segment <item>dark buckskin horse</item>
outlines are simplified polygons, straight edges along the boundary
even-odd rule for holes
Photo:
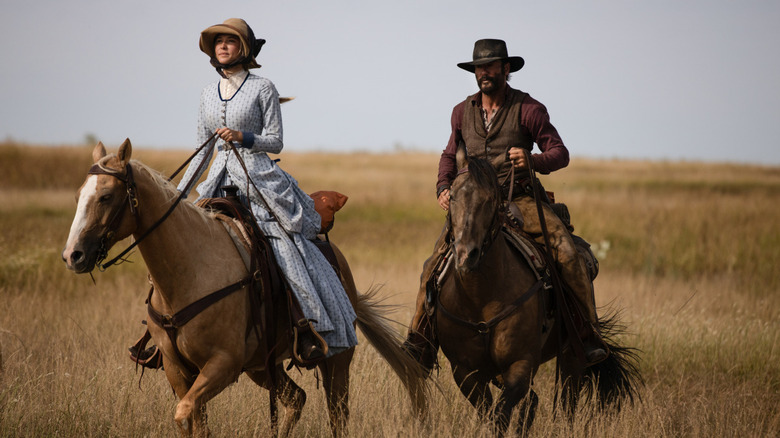
[[[562,407],[571,417],[582,392],[589,397],[595,392],[602,407],[612,406],[619,408],[622,400],[633,401],[642,382],[637,367],[637,355],[634,349],[619,346],[613,339],[622,329],[614,319],[599,321],[600,330],[611,351],[606,361],[584,369],[562,335],[561,321],[549,320],[545,308],[544,288],[523,255],[508,243],[503,232],[502,196],[495,171],[489,162],[477,158],[468,159],[464,150],[460,149],[457,155],[459,173],[452,185],[449,214],[453,249],[451,265],[442,275],[435,320],[441,349],[451,364],[455,381],[463,394],[484,419],[493,421],[496,434],[504,435],[514,409],[519,408],[518,431],[526,434],[532,423],[538,398],[530,386],[541,363],[557,358],[560,374]],[[489,386],[492,382],[502,390],[495,404]]]
[[[131,235],[135,238],[150,275],[154,288],[149,305],[159,313],[176,316],[177,312],[221,289],[249,276],[245,263],[231,235],[216,215],[185,200],[172,208],[179,194],[175,187],[158,173],[131,158],[131,143],[127,139],[115,154],[107,155],[102,142],[95,147],[92,155],[98,169],[88,175],[77,196],[78,207],[62,257],[68,268],[78,273],[90,273],[111,246]],[[206,420],[206,403],[235,381],[243,371],[257,384],[270,389],[269,368],[273,366],[277,396],[287,411],[279,433],[289,435],[300,416],[307,395],[285,372],[282,361],[290,356],[289,340],[282,329],[276,329],[276,363],[267,366],[267,350],[261,347],[259,337],[248,335],[255,325],[252,317],[250,289],[245,285],[204,310],[178,329],[175,338],[170,337],[165,328],[150,321],[149,330],[155,343],[162,350],[165,375],[180,400],[175,408],[174,420],[183,436],[209,436]],[[387,323],[371,293],[360,294],[357,290],[347,261],[339,250],[333,246],[340,269],[341,281],[357,314],[357,326],[399,377],[409,394],[417,414],[424,415],[427,391],[424,372],[401,348],[400,336]],[[349,412],[349,373],[355,347],[324,359],[319,365],[333,434],[338,436],[344,433]],[[171,208],[171,214],[154,230],[154,224]]]

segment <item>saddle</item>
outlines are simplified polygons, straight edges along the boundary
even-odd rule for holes
[[[311,368],[328,353],[328,345],[312,326],[312,321],[306,318],[296,298],[290,288],[275,259],[274,253],[269,241],[259,227],[252,213],[243,203],[237,195],[237,188],[225,187],[227,197],[205,199],[199,202],[197,206],[214,210],[217,218],[222,220],[233,236],[241,236],[236,245],[240,252],[242,247],[249,255],[248,270],[256,273],[251,296],[252,313],[255,327],[262,327],[264,333],[273,333],[274,322],[282,315],[275,310],[274,303],[280,300],[286,303],[287,319],[285,334],[290,340],[293,364],[307,368]],[[326,233],[332,228],[335,213],[346,201],[346,197],[335,192],[317,192],[320,201],[314,203],[328,211],[321,213],[322,223],[321,233]],[[299,356],[299,346],[302,336],[310,336],[320,347],[323,354],[320,358],[312,361]],[[329,241],[317,238],[313,242],[340,278],[340,271],[338,262]],[[273,351],[273,345],[268,345],[268,352]],[[267,340],[274,339],[269,334]],[[335,195],[340,195],[333,201]]]

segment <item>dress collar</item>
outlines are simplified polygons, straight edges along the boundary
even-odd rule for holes
[[[220,79],[219,87],[221,96],[223,100],[228,100],[232,98],[241,86],[247,77],[249,73],[247,70],[240,70],[239,72],[232,74],[226,73],[228,77]]]

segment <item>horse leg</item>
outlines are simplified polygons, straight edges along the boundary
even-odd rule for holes
[[[533,374],[533,367],[530,360],[522,360],[514,363],[503,373],[504,387],[493,411],[493,416],[497,429],[498,435],[503,435],[509,424],[514,407],[519,407],[518,433],[522,435],[526,434],[530,428],[535,417],[535,412],[538,402],[538,396],[530,388],[531,379]]]
[[[286,437],[291,435],[292,431],[299,420],[306,401],[306,392],[295,383],[284,370],[282,366],[278,366],[276,370],[278,389],[277,396],[286,410],[284,419],[281,430],[281,436]],[[268,379],[268,374],[264,371],[247,371],[246,373],[252,381],[262,387],[270,390],[270,383]]]
[[[335,355],[321,362],[318,366],[322,374],[323,384],[326,394],[331,430],[334,437],[340,437],[346,432],[346,428],[349,415],[349,367],[354,354],[354,347],[344,352]]]
[[[237,380],[241,370],[240,364],[235,367],[232,360],[225,361],[217,357],[212,357],[203,368],[194,381],[192,385],[177,405],[174,418],[182,436],[205,437],[209,436],[206,419],[206,402]]]
[[[163,368],[170,385],[171,385],[177,397],[181,400],[187,395],[195,379],[182,369],[164,358],[164,366]],[[177,422],[181,436],[184,437],[192,435],[192,430],[188,424],[186,428],[182,428]]]
[[[564,354],[560,361],[560,369],[562,382],[561,389],[561,399],[562,409],[571,423],[573,421],[582,387],[582,377],[584,371],[577,358],[570,352]]]
[[[470,403],[476,408],[481,419],[485,420],[489,418],[490,410],[493,403],[493,397],[487,382],[480,381],[476,375],[476,371],[469,371],[459,367],[454,367],[453,372],[453,377],[460,390]]]

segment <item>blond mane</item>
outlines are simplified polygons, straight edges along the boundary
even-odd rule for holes
[[[137,160],[131,159],[130,163],[133,169],[135,175],[145,174],[149,176],[153,184],[160,188],[163,194],[165,201],[172,201],[180,195],[176,185],[169,181],[167,177],[156,170]],[[216,219],[215,214],[208,210],[198,207],[187,199],[183,199],[177,208],[184,208],[188,215],[194,215],[200,218],[205,222],[211,221]],[[117,157],[114,153],[103,158],[96,164],[103,170],[109,173],[121,173],[122,171],[112,168],[107,165],[110,160]]]

